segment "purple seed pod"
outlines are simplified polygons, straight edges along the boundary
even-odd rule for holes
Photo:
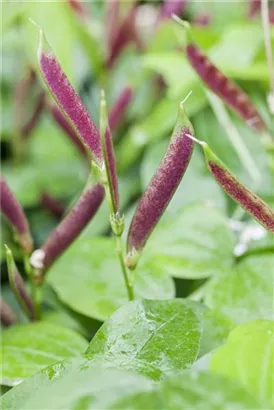
[[[81,154],[85,156],[87,155],[87,152],[82,142],[78,137],[69,123],[66,119],[57,105],[53,105],[49,107],[51,114],[54,120],[69,138],[73,143]]]
[[[125,113],[126,110],[128,106],[132,99],[133,93],[133,91],[131,87],[125,87],[121,92],[111,108],[109,112],[109,126],[112,131],[114,131],[121,122],[124,117]]]
[[[37,98],[35,107],[32,115],[28,122],[22,127],[21,133],[24,138],[27,138],[30,134],[33,129],[34,129],[38,122],[41,117],[45,104],[45,94],[43,90],[38,96]]]
[[[221,72],[195,44],[188,44],[186,48],[186,52],[188,60],[196,72],[208,87],[228,105],[249,125],[260,131],[262,131],[266,129],[265,123],[254,104],[241,88],[232,81]]]
[[[209,88],[229,106],[249,125],[260,131],[266,130],[266,126],[262,118],[254,104],[249,97],[245,94],[242,89],[222,73],[197,46],[189,40],[186,49],[187,58],[190,63],[198,75]],[[188,37],[190,37],[189,33],[190,27],[188,23],[181,20],[176,16],[173,16],[174,19],[186,28]]]
[[[102,185],[97,184],[92,186],[88,185],[84,190],[76,203],[56,228],[50,235],[40,250],[41,259],[41,268],[46,271],[52,264],[68,247],[77,237],[96,213],[104,198],[104,189]],[[33,266],[39,268],[40,266]]]
[[[58,219],[60,219],[64,213],[65,211],[65,207],[62,203],[62,202],[55,198],[47,192],[43,192],[40,200],[42,206],[49,211],[52,215]]]
[[[32,238],[30,234],[29,227],[26,217],[22,208],[12,193],[4,179],[0,176],[1,210],[5,216],[14,228],[16,232],[16,238],[24,250],[28,253],[32,252],[33,247],[33,243]]]
[[[148,187],[142,197],[137,207],[130,226],[127,241],[127,248],[128,254],[126,258],[126,263],[129,268],[134,268],[139,254],[173,196],[185,172],[190,161],[194,146],[194,142],[185,135],[193,134],[193,128],[187,117],[182,102],[180,105],[178,117],[170,142],[165,154]]]
[[[187,3],[187,1],[185,0],[165,0],[162,6],[160,15],[162,19],[167,19],[171,17],[173,15],[171,14],[181,15],[183,12]]]
[[[274,233],[274,213],[264,201],[240,182],[237,178],[212,151],[206,143],[198,140],[196,141],[202,145],[209,169],[213,177],[226,193],[262,225],[268,230]]]
[[[92,158],[100,166],[102,163],[102,152],[99,133],[93,121],[79,96],[70,83],[49,45],[45,37],[42,29],[40,29],[40,33],[38,53],[38,62],[43,77],[48,87],[65,117],[84,144],[89,148]]]
[[[11,250],[5,245],[8,271],[9,280],[10,286],[18,302],[26,314],[31,320],[35,320],[35,315],[34,306],[32,301],[25,286],[23,279],[16,266]]]
[[[8,327],[16,323],[17,322],[17,318],[16,315],[11,308],[7,302],[6,302],[2,299],[0,299],[0,317],[1,325],[5,327]]]
[[[113,214],[119,213],[119,198],[118,181],[117,174],[115,157],[113,145],[112,136],[109,125],[108,121],[106,101],[104,92],[102,90],[101,94],[100,113],[100,131],[103,150],[104,160],[105,165],[106,169],[108,186],[112,204]]]

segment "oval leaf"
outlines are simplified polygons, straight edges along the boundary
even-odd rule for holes
[[[119,366],[140,371],[141,373],[156,379],[163,374],[168,374],[190,366],[195,361],[198,354],[202,329],[199,321],[192,308],[186,306],[182,300],[177,299],[169,301],[146,300],[140,301],[133,301],[122,307],[111,316],[103,325],[92,340],[86,353],[91,358],[101,356],[108,362],[112,362]]]
[[[160,222],[147,248],[147,253],[153,260],[154,267],[164,266],[169,274],[176,277],[193,279],[209,277],[231,269],[233,260],[234,237],[228,225],[228,221],[213,208],[199,205],[195,205],[186,208],[175,216],[168,218]]]
[[[58,261],[52,267],[49,272],[48,280],[56,291],[61,300],[74,310],[87,316],[100,320],[104,320],[118,308],[127,301],[127,295],[118,259],[116,254],[114,241],[110,238],[98,238],[82,237],[74,243]],[[144,258],[136,274],[135,281],[135,289],[137,298],[168,299],[174,297],[174,286],[173,282],[164,271],[163,267],[156,269]]]

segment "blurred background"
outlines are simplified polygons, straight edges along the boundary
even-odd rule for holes
[[[80,2],[73,0],[44,2],[2,2],[2,62],[1,95],[2,112],[1,145],[2,172],[12,190],[26,211],[35,241],[35,246],[39,247],[83,188],[89,171],[88,163],[81,147],[73,142],[51,113],[52,100],[44,85],[37,68],[36,54],[38,39],[37,28],[30,22],[30,18],[42,27],[65,72],[84,102],[97,125],[99,112],[100,89],[104,87],[110,111],[125,92],[126,102],[121,116],[112,128],[119,176],[121,201],[128,225],[137,200],[148,184],[162,157],[175,124],[179,103],[192,91],[184,106],[194,126],[196,138],[209,142],[215,152],[238,177],[267,201],[273,204],[273,164],[260,136],[237,117],[217,98],[210,94],[186,59],[184,51],[186,40],[184,29],[171,19],[171,12],[190,22],[194,40],[223,72],[238,83],[255,103],[269,128],[273,132],[273,119],[267,103],[267,94],[269,90],[269,74],[265,52],[264,35],[260,13],[260,1],[193,1],[189,0],[159,1],[102,1]],[[201,151],[196,147],[193,159],[182,183],[167,210],[165,217],[174,215],[192,204],[210,205],[228,218],[239,211],[210,177]],[[96,217],[81,235],[100,235],[109,233],[108,205],[104,203]],[[11,244],[15,255],[20,260],[18,250],[12,241],[10,227],[2,220],[2,241]],[[274,22],[274,3],[269,1],[270,24]],[[240,213],[236,218],[245,220],[246,216]],[[272,42],[274,37],[272,25]]]

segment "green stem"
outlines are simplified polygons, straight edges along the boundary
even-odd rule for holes
[[[36,283],[35,283],[34,279],[31,284],[31,288],[32,298],[34,305],[34,309],[36,321],[41,319],[41,285]]]
[[[256,163],[247,148],[233,123],[230,118],[228,113],[224,105],[221,100],[210,91],[206,91],[207,96],[210,104],[215,114],[217,119],[220,124],[224,129],[232,144],[238,156],[246,170],[254,182],[258,184],[261,179],[260,171]]]
[[[129,279],[129,278],[124,261],[123,251],[122,247],[121,236],[115,235],[116,243],[116,249],[118,256],[121,268],[125,283],[128,295],[128,299],[131,301],[132,300],[134,300],[134,295],[133,286]]]

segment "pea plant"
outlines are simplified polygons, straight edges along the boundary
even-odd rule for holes
[[[183,1],[164,1],[162,5],[110,2],[105,5],[106,24],[101,55],[97,50],[101,40],[96,21],[87,4],[72,0],[49,7],[63,18],[66,31],[73,26],[92,63],[93,82],[99,80],[92,93],[100,115],[91,117],[84,91],[78,92],[50,43],[50,30],[42,28],[45,16],[31,17],[29,24],[39,37],[36,59],[15,88],[15,121],[11,147],[13,164],[11,169],[4,162],[1,180],[1,212],[3,217],[4,261],[8,285],[3,286],[1,301],[2,350],[1,359],[2,408],[6,410],[33,409],[234,409],[271,409],[273,401],[273,249],[274,217],[271,181],[273,144],[272,99],[268,98],[263,110],[244,88],[215,64],[214,53],[202,50],[195,38],[210,28],[211,15]],[[246,30],[258,30],[261,40],[249,55],[251,60],[257,52],[266,50],[271,67],[269,2],[262,2],[263,29],[254,19],[260,15],[260,6],[244,3]],[[132,79],[122,86],[112,99],[107,77],[117,79],[124,66],[118,62],[130,62],[141,53],[144,65],[154,72],[141,73],[139,82]],[[43,221],[53,222],[43,235],[33,215],[31,178],[39,178],[44,178],[33,191]],[[143,13],[154,16],[151,23],[154,40],[152,47],[142,37],[143,26],[137,26]],[[150,142],[171,127],[172,131],[167,144]],[[64,189],[66,201],[55,187],[63,176],[69,175]],[[43,139],[53,140],[48,161]],[[261,63],[255,61],[249,76],[254,79]],[[158,52],[163,39],[170,49],[168,54]],[[214,46],[215,55],[222,55],[223,43]],[[173,75],[182,60],[181,80]],[[51,121],[41,140],[40,136],[44,121]],[[74,163],[81,164],[83,178],[78,185],[79,168]],[[240,128],[255,146],[250,149],[248,138],[241,138]],[[128,46],[134,44],[134,55],[127,56]],[[224,45],[236,37],[233,28]],[[59,133],[67,137],[58,148]],[[207,41],[216,41],[213,30]],[[244,70],[239,69],[236,79],[242,78]],[[23,183],[23,194],[15,187]],[[177,16],[189,17],[190,23]],[[64,13],[69,15],[66,27]],[[151,114],[142,116],[146,108]],[[82,192],[73,188],[83,186]],[[63,154],[64,169],[60,163]],[[26,113],[31,108],[28,121]]]

